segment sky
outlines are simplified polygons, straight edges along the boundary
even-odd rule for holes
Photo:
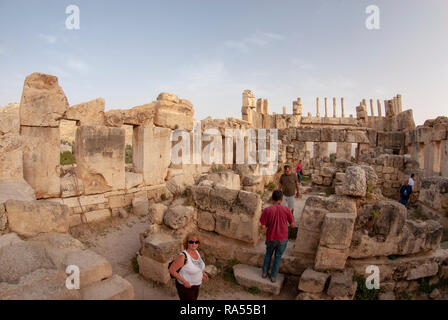
[[[315,100],[336,97],[345,97],[346,114],[356,115],[355,108],[362,99],[390,99],[398,93],[403,95],[403,110],[413,108],[416,125],[441,115],[448,116],[448,0],[311,0],[307,1],[291,0],[198,0],[130,1],[96,0],[81,1],[49,0],[0,0],[0,105],[19,102],[25,77],[35,71],[57,76],[71,106],[103,96],[106,101],[106,109],[124,109],[154,101],[160,92],[171,92],[194,103],[195,119],[232,117],[241,118],[242,91],[251,89],[258,98],[268,98],[271,112],[282,113],[282,105],[292,114],[292,101],[302,97],[304,114],[316,112]],[[79,9],[79,30],[68,29],[66,7],[76,5]],[[375,5],[379,10],[379,29],[368,30],[366,20],[371,21],[372,11],[366,12],[368,5]]]

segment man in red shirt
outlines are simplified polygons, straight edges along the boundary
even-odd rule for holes
[[[279,190],[275,190],[272,195],[273,205],[264,209],[260,219],[261,226],[262,230],[267,228],[266,235],[266,252],[262,272],[262,277],[267,278],[272,256],[275,252],[274,260],[270,276],[271,281],[275,283],[281,260],[282,255],[286,248],[288,241],[288,222],[293,229],[296,226],[290,209],[286,206],[282,205],[283,193]]]

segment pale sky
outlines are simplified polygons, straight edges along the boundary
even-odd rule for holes
[[[244,89],[252,89],[257,98],[269,98],[271,112],[281,113],[284,105],[291,114],[293,100],[302,96],[305,116],[309,111],[315,114],[315,98],[334,97],[345,97],[346,112],[355,115],[355,108],[361,99],[389,99],[400,92],[403,96],[404,109],[412,108],[417,125],[440,115],[448,116],[448,0],[414,0],[312,0],[307,1],[235,0],[94,1],[0,0],[0,105],[20,101],[24,78],[33,71],[56,75],[71,105],[101,97],[106,99],[106,109],[127,108],[153,101],[160,92],[167,91],[194,102],[195,119],[232,117],[241,118],[241,94]],[[67,5],[77,5],[80,10],[80,30],[68,30],[65,25]],[[365,25],[368,5],[376,5],[380,11],[380,30],[368,30]]]

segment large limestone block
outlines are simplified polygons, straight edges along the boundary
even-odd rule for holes
[[[162,263],[148,257],[137,255],[137,260],[139,267],[139,272],[142,276],[146,278],[160,283],[165,284],[169,282],[170,278],[168,267],[169,262]]]
[[[366,195],[367,187],[367,183],[365,171],[359,166],[352,166],[347,168],[344,181],[341,185],[335,186],[336,194],[341,195],[347,195],[352,196],[363,197]]]
[[[69,215],[68,206],[49,201],[28,201],[8,200],[5,205],[10,230],[24,237],[30,237],[38,235],[39,233],[54,232],[67,232],[69,227]]]
[[[251,244],[255,244],[258,240],[259,232],[259,222],[257,217],[251,217],[244,214],[228,213],[220,212],[215,215],[216,223],[215,232],[230,238],[240,240]]]
[[[346,261],[349,254],[349,248],[343,249],[338,249],[330,248],[322,246],[319,246],[316,255],[314,266],[315,270],[331,270],[329,269],[341,270],[345,268]]]
[[[13,180],[0,180],[0,203],[4,203],[8,200],[14,200],[29,201],[36,200],[35,193],[29,184],[23,179],[15,179]]]
[[[166,186],[171,193],[178,196],[183,194],[188,186],[196,184],[195,183],[195,181],[192,175],[188,174],[180,174],[171,178],[166,182]]]
[[[348,143],[363,143],[367,144],[369,143],[369,139],[366,131],[354,131],[348,130],[346,133],[345,142]]]
[[[148,214],[150,222],[153,224],[159,224],[159,225],[163,223],[163,218],[167,208],[168,207],[163,204],[159,203],[153,203],[155,204],[151,204],[149,208],[149,214]]]
[[[43,245],[29,241],[24,242],[17,242],[8,246],[5,246],[0,249],[0,282],[16,283],[22,277],[38,269],[44,268],[47,269],[54,269],[54,266],[52,262],[47,256]]]
[[[24,140],[23,157],[23,174],[25,179],[35,191],[37,198],[51,198],[60,196],[60,141],[59,128],[26,127],[21,126],[21,134]]]
[[[194,207],[188,206],[179,205],[170,207],[165,213],[163,220],[166,225],[173,229],[178,229],[182,228],[191,222],[195,220],[195,211]]]
[[[203,176],[198,180],[201,182],[205,180],[213,181],[216,184],[220,184],[226,187],[227,188],[235,190],[240,190],[241,186],[240,179],[240,175],[230,170],[225,171],[207,174]],[[249,176],[249,173],[245,174]]]
[[[123,123],[127,125],[140,126],[147,127],[152,126],[155,114],[155,103],[151,103],[143,105],[134,107],[130,109],[123,110]]]
[[[91,284],[112,276],[112,268],[109,262],[105,258],[90,250],[76,250],[68,253],[63,264],[66,267],[72,265],[79,267],[80,273],[80,287],[85,288]]]
[[[135,172],[142,174],[145,185],[156,185],[163,184],[165,180],[171,160],[171,143],[170,139],[171,135],[171,130],[167,128],[151,127],[139,127],[134,127],[133,138],[133,163]]]
[[[66,286],[66,280],[67,276],[63,271],[50,269],[41,268],[34,271],[21,277],[17,284],[0,283],[0,300],[81,300],[81,295],[79,290],[69,290]]]
[[[157,126],[173,129],[184,129],[190,131],[193,129],[193,116],[194,112],[192,104],[187,100],[179,99],[177,102],[169,96],[160,94],[155,105],[156,114],[155,112],[154,124]]]
[[[423,178],[421,185],[419,196],[419,201],[423,203],[427,206],[431,208],[437,210],[441,210],[444,206],[446,209],[447,205],[442,202],[448,193],[448,177],[429,177],[427,178]]]
[[[328,248],[337,249],[345,249],[349,247],[352,239],[353,231],[356,217],[356,213],[327,213],[325,216],[322,228],[322,231],[320,239],[320,246],[324,246]]]
[[[60,179],[61,197],[62,198],[66,198],[70,197],[79,196],[82,194],[83,190],[83,184],[82,180],[78,179],[76,175],[74,175],[68,174]]]
[[[172,261],[183,249],[183,245],[181,239],[174,238],[173,236],[163,233],[155,233],[147,236],[142,242],[142,247],[141,252],[143,256],[148,257],[162,263]]]
[[[357,283],[353,281],[354,269],[347,269],[342,272],[337,272],[331,275],[329,287],[327,293],[330,296],[334,298],[339,297],[353,297],[356,291]]]
[[[428,262],[413,268],[408,271],[407,280],[409,281],[418,279],[423,278],[435,276],[438,273],[439,267],[438,263],[434,262]]]
[[[298,289],[306,292],[313,293],[319,293],[323,292],[327,281],[329,277],[329,274],[315,271],[311,268],[307,268],[303,273],[300,278]]]
[[[132,200],[132,203],[133,213],[138,216],[143,216],[148,214],[149,212],[149,203],[147,197],[137,197]]]
[[[2,107],[0,107],[0,136],[9,134],[16,135],[20,135],[20,128],[19,107],[19,103],[13,103]]]
[[[82,299],[85,300],[134,300],[134,291],[133,287],[130,282],[117,275],[113,275],[111,278],[95,283],[81,290]]]
[[[23,150],[22,152],[23,141],[22,137],[18,135],[11,135],[1,136],[0,134],[0,180],[13,179],[19,179],[23,178]]]
[[[77,128],[76,137],[76,145],[77,177],[83,181],[84,191],[84,195],[100,193],[115,190],[125,189],[125,130],[117,128],[110,128],[102,126],[82,126]]]
[[[319,129],[314,130],[298,129],[297,130],[297,135],[296,139],[301,142],[320,142],[321,140],[321,133]]]
[[[123,126],[124,122],[124,115],[122,110],[110,110],[107,112],[105,112],[104,117],[105,125],[109,127],[115,127],[120,128]]]
[[[22,96],[20,104],[20,122],[21,126],[51,127],[55,128],[59,127],[59,123],[62,118],[69,107],[68,101],[62,88],[59,86],[57,77],[50,75],[38,73],[34,73],[26,77],[24,84]]]
[[[102,98],[97,98],[97,99],[86,102],[70,107],[65,114],[65,118],[69,120],[76,120],[79,126],[84,125],[95,125],[104,126],[105,124],[104,116],[105,100]]]
[[[260,291],[265,292],[272,293],[273,295],[277,295],[280,293],[284,280],[284,275],[280,273],[277,276],[276,282],[272,283],[269,278],[263,279],[261,276],[262,270],[259,268],[243,264],[238,264],[233,267],[234,275],[238,283],[246,288],[257,287]]]
[[[209,212],[200,210],[198,213],[198,227],[201,229],[208,231],[214,231],[216,226],[216,222],[215,218],[213,214]]]

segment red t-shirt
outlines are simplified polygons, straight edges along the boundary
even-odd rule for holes
[[[301,171],[301,166],[300,162],[297,166],[296,172],[297,171]]]
[[[290,225],[293,221],[293,217],[290,209],[286,206],[280,204],[276,204],[271,206],[264,209],[259,222],[267,227],[266,236],[266,241],[271,241],[275,240],[282,241],[288,239],[288,221]]]

